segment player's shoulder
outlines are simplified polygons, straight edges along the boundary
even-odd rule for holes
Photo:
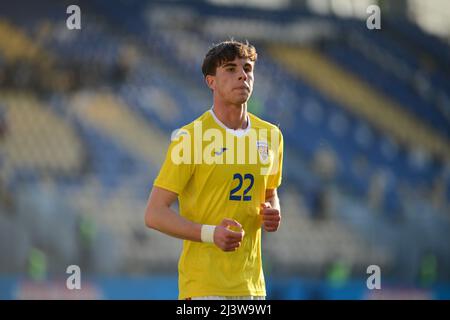
[[[193,134],[194,133],[194,129],[196,124],[202,123],[203,127],[205,122],[209,121],[210,115],[211,114],[207,111],[192,121],[177,129],[172,132],[177,135],[189,133],[189,134]]]
[[[252,128],[253,127],[254,128],[261,129],[274,130],[280,134],[281,134],[281,131],[278,125],[276,125],[268,121],[262,119],[255,115],[251,113],[248,113],[250,118]]]

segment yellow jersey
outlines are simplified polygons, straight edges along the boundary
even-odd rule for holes
[[[165,160],[153,185],[178,194],[180,215],[198,224],[219,225],[224,218],[234,219],[242,225],[245,232],[241,245],[235,252],[224,252],[214,244],[184,240],[183,247],[178,266],[179,272],[179,299],[200,296],[266,296],[261,254],[261,228],[262,220],[259,214],[261,204],[265,202],[265,189],[276,189],[282,182],[283,138],[280,129],[248,112],[248,128],[236,130],[227,128],[215,115],[212,108],[189,124],[174,132]]]

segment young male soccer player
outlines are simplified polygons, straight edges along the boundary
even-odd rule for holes
[[[266,294],[261,255],[261,229],[270,232],[276,231],[280,224],[280,207],[277,191],[281,181],[283,150],[283,140],[280,130],[275,126],[247,112],[247,102],[252,93],[254,80],[254,69],[258,54],[252,45],[232,40],[220,43],[211,48],[204,58],[202,69],[206,83],[213,93],[213,107],[197,119],[174,133],[166,158],[156,179],[146,207],[145,220],[147,226],[174,237],[184,239],[182,252],[179,262],[179,299],[265,299]],[[178,196],[180,215],[169,208]]]

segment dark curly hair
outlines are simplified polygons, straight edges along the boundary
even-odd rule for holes
[[[247,40],[245,43],[233,40],[228,40],[215,45],[209,50],[204,59],[202,66],[202,72],[205,78],[208,75],[215,75],[216,71],[216,68],[222,65],[227,62],[232,61],[237,57],[242,58],[247,58],[255,62],[257,59],[257,53],[255,47],[252,45],[250,45]]]

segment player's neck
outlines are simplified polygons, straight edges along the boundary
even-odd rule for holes
[[[226,105],[214,104],[213,111],[216,117],[227,127],[234,130],[241,129],[246,129],[248,125],[247,116],[247,105],[246,103],[239,106],[233,105]]]

